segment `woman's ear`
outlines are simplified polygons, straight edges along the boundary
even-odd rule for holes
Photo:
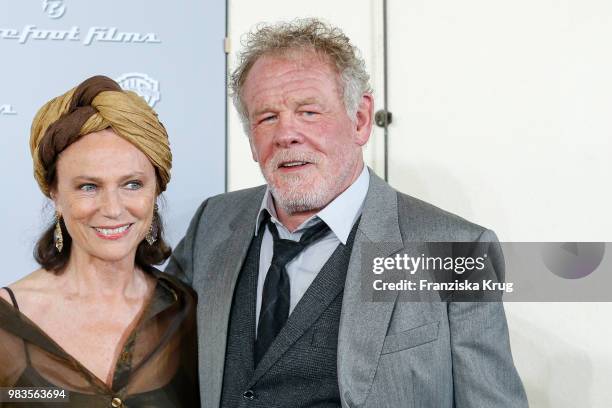
[[[55,190],[50,190],[49,195],[54,204],[56,214],[57,213],[62,214],[61,206],[58,199],[57,198],[57,194]]]

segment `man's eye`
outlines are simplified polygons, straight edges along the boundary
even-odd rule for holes
[[[137,190],[141,188],[142,187],[142,183],[138,181],[131,181],[127,183],[126,182],[126,187],[131,190]]]
[[[78,188],[82,191],[86,192],[90,192],[95,191],[96,187],[96,185],[90,183],[87,183],[80,185]]]
[[[310,111],[304,111],[301,113],[305,116],[309,116],[310,117],[314,116],[318,114],[318,112]]]
[[[261,123],[265,122],[269,122],[276,118],[276,116],[275,115],[271,115],[269,116],[263,117],[260,121]]]

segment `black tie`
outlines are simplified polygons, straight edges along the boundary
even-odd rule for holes
[[[272,221],[268,219],[267,225],[273,237],[273,257],[264,282],[261,309],[259,317],[257,338],[255,344],[255,364],[257,365],[269,347],[288,319],[290,306],[290,284],[287,272],[286,265],[308,246],[328,233],[330,229],[324,222],[320,222],[306,230],[301,237],[299,242],[280,238],[276,227]]]

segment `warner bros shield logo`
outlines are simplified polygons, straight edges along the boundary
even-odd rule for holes
[[[159,82],[145,74],[141,73],[125,73],[115,80],[123,88],[121,89],[132,91],[136,93],[140,96],[152,107],[161,99],[161,94],[159,90]]]

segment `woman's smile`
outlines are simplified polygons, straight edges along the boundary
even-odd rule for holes
[[[114,226],[92,227],[94,230],[97,236],[103,239],[110,240],[116,240],[122,238],[128,234],[133,223],[121,224],[123,225]]]

